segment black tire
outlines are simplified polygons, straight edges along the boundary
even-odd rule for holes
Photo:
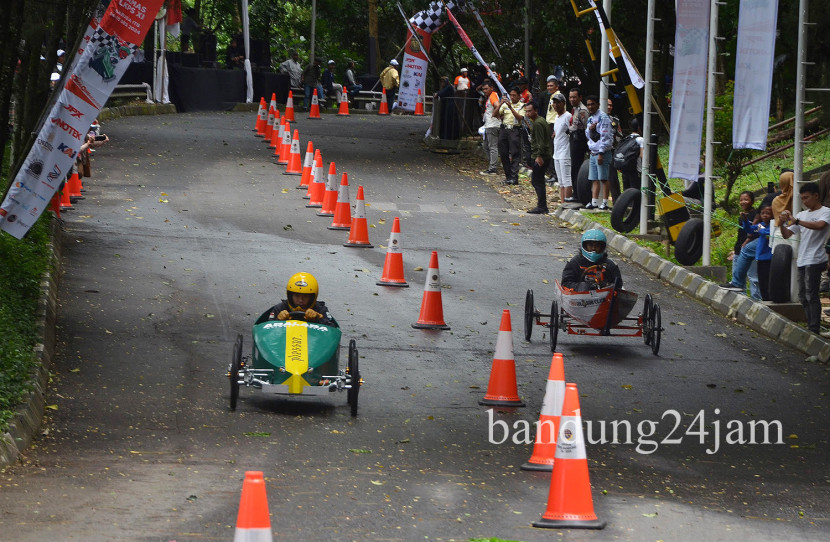
[[[359,369],[359,358],[358,351],[355,340],[353,339],[349,341],[348,361],[347,370],[349,377],[350,388],[347,391],[347,401],[351,408],[351,416],[356,417],[358,413],[358,400],[361,383],[361,379]]]
[[[576,179],[572,180],[574,187],[574,195],[583,205],[587,205],[591,201],[592,197],[591,190],[592,186],[592,182],[588,180],[589,168],[589,161],[587,158],[581,165]]]
[[[551,353],[554,353],[556,348],[558,338],[559,324],[559,309],[558,304],[556,300],[553,300],[551,307],[551,313],[549,326],[550,328],[550,343]]]
[[[651,344],[653,354],[658,355],[660,346],[662,329],[661,324],[661,311],[659,305],[655,304],[652,309],[651,322],[652,320],[652,330],[653,336]]]
[[[534,311],[535,311],[534,304],[534,295],[532,289],[528,289],[526,295],[524,314],[524,336],[526,341],[530,342],[535,318]]]
[[[775,247],[770,264],[769,276],[771,280],[769,282],[768,289],[771,301],[775,303],[785,303],[791,300],[790,288],[791,278],[791,265],[793,254],[792,246],[785,244],[780,244]]]
[[[680,264],[689,266],[693,265],[701,258],[703,250],[703,220],[696,218],[692,218],[685,223],[681,229],[675,242],[675,257]]]
[[[633,231],[639,225],[640,219],[640,207],[642,199],[641,191],[631,188],[621,193],[619,197],[614,202],[610,217],[610,224],[617,232],[626,233]]]
[[[232,411],[236,409],[239,393],[239,372],[242,366],[242,354],[243,338],[242,334],[238,334],[233,349],[229,373],[230,387],[230,408]]]
[[[645,296],[644,306],[642,316],[642,334],[645,345],[650,345],[652,340],[653,334],[651,323],[651,313],[653,309],[653,301],[650,293]]]

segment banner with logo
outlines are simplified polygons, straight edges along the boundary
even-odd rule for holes
[[[771,0],[764,2],[741,0],[738,27],[734,97],[733,128],[732,136],[734,148],[746,148],[760,150],[766,150],[773,71],[778,5],[777,0]]]
[[[90,23],[91,31],[81,54],[44,123],[20,170],[15,177],[0,207],[0,229],[19,239],[25,235],[48,205],[50,200],[69,173],[89,129],[127,68],[161,6],[163,0],[111,0],[97,27]]]
[[[669,156],[669,177],[693,180],[698,179],[706,91],[709,33],[710,0],[677,0],[676,26]]]

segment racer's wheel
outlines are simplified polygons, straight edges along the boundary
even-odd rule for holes
[[[289,314],[289,318],[287,319],[293,320],[297,320],[306,321],[305,311],[290,311]]]
[[[651,325],[651,315],[654,304],[650,293],[645,296],[644,306],[642,316],[642,334],[645,345],[650,345],[652,341],[653,333]]]
[[[237,405],[239,393],[239,372],[242,367],[242,352],[243,338],[242,334],[238,334],[233,348],[232,357],[229,369],[230,391],[230,409],[235,410]]]
[[[662,329],[661,324],[661,311],[659,305],[654,304],[652,308],[651,317],[652,336],[651,345],[653,354],[658,355],[660,346]]]
[[[559,325],[559,309],[558,304],[556,300],[553,300],[551,308],[551,317],[549,326],[550,328],[550,343],[551,353],[555,352],[558,337]]]
[[[358,410],[358,399],[361,382],[360,371],[359,373],[358,351],[355,340],[353,338],[349,343],[348,359],[347,372],[349,376],[349,381],[350,387],[347,391],[347,401],[351,408],[351,416],[357,416]]]
[[[533,289],[528,289],[526,295],[524,314],[524,335],[526,341],[530,342],[535,318],[534,311],[535,311],[534,304],[534,298]]]

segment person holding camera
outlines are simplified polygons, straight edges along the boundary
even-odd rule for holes
[[[581,98],[581,91],[579,87],[575,87],[570,90],[569,95],[569,101],[572,107],[571,114],[572,116],[569,128],[571,167],[571,177],[572,181],[576,186],[578,178],[578,174],[585,157],[586,152],[588,151],[587,140],[585,133],[589,113]],[[565,201],[571,203],[578,201],[576,197],[572,197]]]

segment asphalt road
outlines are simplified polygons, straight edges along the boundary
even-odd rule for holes
[[[113,142],[96,154],[84,201],[66,214],[57,355],[44,435],[21,463],[0,474],[0,539],[22,541],[67,540],[231,540],[245,470],[264,471],[276,540],[464,540],[477,536],[514,540],[826,540],[830,534],[830,480],[827,421],[829,369],[728,320],[617,257],[628,289],[653,295],[662,308],[664,330],[659,357],[637,338],[559,337],[567,380],[578,383],[583,418],[592,422],[592,432],[588,455],[596,514],[609,523],[604,531],[549,531],[529,526],[545,512],[550,474],[519,471],[532,447],[501,440],[500,426],[490,426],[490,416],[511,425],[537,421],[551,359],[544,328],[535,329],[532,343],[522,341],[522,314],[526,289],[534,289],[537,307],[546,312],[565,261],[577,250],[579,234],[552,219],[509,209],[499,194],[480,180],[459,175],[448,158],[419,148],[428,120],[407,117],[357,116],[298,121],[303,151],[308,138],[350,178],[352,199],[359,184],[365,187],[371,249],[342,247],[347,233],[327,230],[329,219],[316,217],[261,140],[252,136],[254,113],[216,113],[118,119],[103,126]],[[243,388],[238,411],[229,412],[227,370],[234,338],[242,332],[249,352],[252,320],[283,296],[287,277],[301,269],[314,273],[347,339],[357,339],[364,379],[358,418],[350,417],[344,393],[319,401],[268,398]],[[528,407],[490,413],[477,403],[486,391],[501,312],[511,309],[519,391]],[[444,313],[450,332],[412,330],[419,312],[429,254],[438,250]],[[403,255],[409,289],[377,287],[393,217],[401,216]],[[762,431],[759,420],[772,422],[773,444],[734,444]],[[621,434],[613,444],[613,424],[633,427],[630,444]]]

